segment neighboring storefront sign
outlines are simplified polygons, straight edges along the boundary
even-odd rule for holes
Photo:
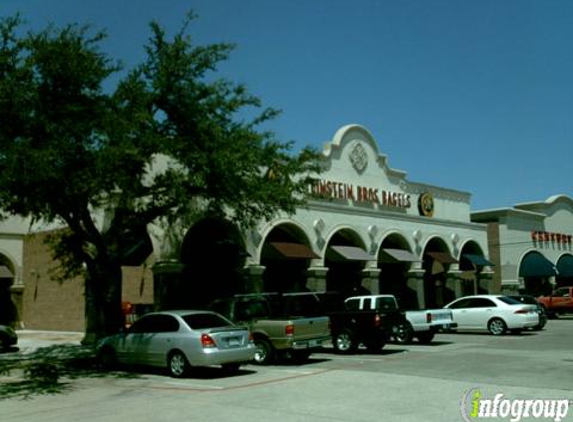
[[[561,244],[573,244],[573,235],[571,235],[560,233],[556,233],[544,231],[531,231],[531,237],[534,242],[549,242]]]

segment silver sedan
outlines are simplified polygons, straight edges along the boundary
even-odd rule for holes
[[[173,377],[184,377],[193,366],[221,365],[227,371],[234,372],[238,370],[241,364],[252,360],[256,350],[248,329],[236,325],[218,313],[207,311],[181,310],[149,313],[135,322],[126,332],[104,338],[97,344],[97,355],[103,365],[109,367],[117,363],[155,366],[167,368]]]

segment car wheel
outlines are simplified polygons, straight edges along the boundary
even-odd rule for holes
[[[413,328],[409,322],[405,322],[396,326],[397,330],[394,334],[393,337],[396,343],[403,344],[407,344],[411,342],[413,338],[414,334]]]
[[[368,351],[371,352],[376,352],[380,350],[385,346],[386,342],[383,338],[376,338],[378,339],[373,339],[368,341],[364,344]]]
[[[423,344],[427,344],[431,343],[435,335],[435,333],[433,332],[426,332],[418,334],[417,333],[417,338],[419,342]]]
[[[182,352],[178,351],[173,351],[169,356],[168,361],[168,365],[170,373],[173,377],[178,378],[183,377],[188,374],[190,367],[189,363],[188,363],[187,359]]]
[[[268,340],[264,339],[255,339],[254,344],[255,342],[256,351],[253,360],[255,364],[261,365],[265,365],[271,363],[273,359],[274,355],[273,347]]]
[[[348,330],[344,330],[334,335],[333,341],[333,345],[336,351],[340,353],[351,353],[357,349],[357,345],[355,341],[352,333]]]
[[[116,354],[113,348],[108,346],[109,347],[104,347],[100,349],[97,355],[97,359],[100,364],[103,368],[108,369],[108,370],[113,369],[117,366],[118,362]]]
[[[488,322],[488,329],[491,334],[496,335],[504,335],[507,330],[507,326],[505,322],[501,319],[499,318],[494,318]]]
[[[222,368],[224,372],[230,374],[234,374],[238,372],[241,366],[241,364],[239,363],[227,363],[222,365]]]

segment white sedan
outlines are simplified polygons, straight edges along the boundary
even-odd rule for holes
[[[535,327],[538,323],[538,315],[534,305],[526,305],[521,302],[503,295],[476,295],[459,298],[444,306],[453,312],[453,321],[458,324],[457,330],[487,330],[494,335],[502,335],[508,331],[517,332],[526,328]]]

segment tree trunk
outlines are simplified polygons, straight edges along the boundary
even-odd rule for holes
[[[120,265],[110,264],[106,266],[101,264],[95,266],[96,268],[88,272],[85,282],[85,302],[86,332],[82,344],[94,344],[100,339],[106,336],[118,333],[123,328],[124,324],[121,305],[122,293],[122,274]]]

